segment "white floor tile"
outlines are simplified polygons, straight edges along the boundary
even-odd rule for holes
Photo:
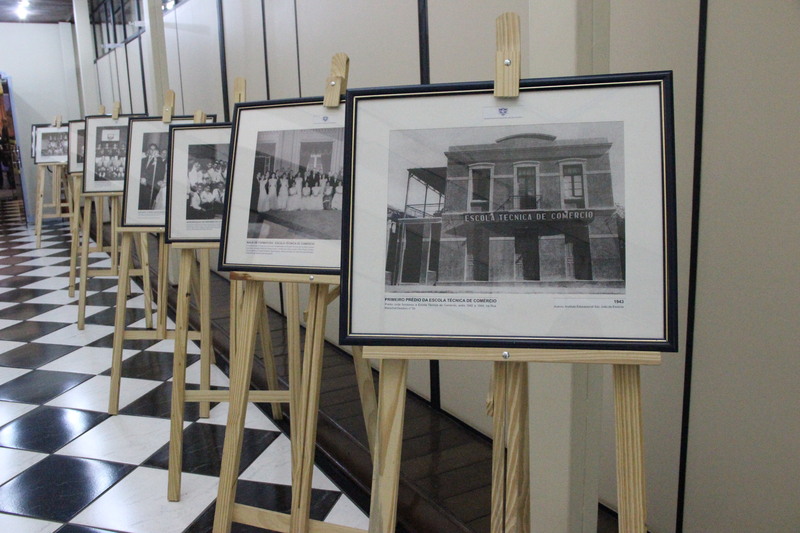
[[[70,257],[40,257],[23,262],[18,264],[20,266],[49,266],[69,261]]]
[[[57,245],[60,241],[55,241],[49,242],[45,239],[41,239],[41,246],[37,246],[34,238],[32,241],[27,243],[16,246],[13,247],[16,249],[32,249],[36,250],[39,249],[43,249]]]
[[[14,515],[4,514],[0,514],[0,530],[15,533],[50,533],[55,531],[62,526],[62,524]]]
[[[241,474],[240,479],[286,485],[291,485],[291,445],[289,440],[285,435],[281,435]],[[314,465],[312,488],[331,490],[340,490]]]
[[[69,297],[69,291],[65,289],[53,291],[47,294],[28,300],[27,303],[62,305],[72,303],[78,302],[79,296],[79,290],[76,288],[74,297]],[[87,293],[87,297],[97,293],[98,292],[89,290]]]
[[[50,401],[46,405],[80,409],[98,412],[108,412],[108,407],[111,377],[107,376],[95,376]],[[162,382],[128,378],[122,377],[120,391],[120,410],[158,386]]]
[[[166,497],[167,483],[167,471],[140,467],[120,481],[73,519],[72,523],[133,533],[180,533],[216,498],[218,479],[214,477],[183,473],[181,497],[180,502],[169,502]]]
[[[21,342],[11,341],[0,340],[0,354],[7,352],[25,344],[25,343]]]
[[[144,297],[143,293],[137,296],[133,296],[128,299],[125,306],[129,309],[145,309],[144,301]],[[156,302],[151,300],[151,309],[156,309]]]
[[[174,353],[174,339],[165,339],[152,346],[148,347],[146,351],[152,351],[161,352]],[[187,354],[200,354],[200,349],[194,341],[189,341],[187,345]],[[142,325],[138,327],[143,327],[145,321],[141,320]],[[154,323],[155,321],[155,314],[154,316]]]
[[[60,307],[28,319],[34,321],[50,322],[73,323],[77,321],[79,305],[64,305]],[[109,308],[105,306],[95,306],[87,305],[85,308],[85,318]]]
[[[0,280],[6,279],[12,277],[11,275],[4,275],[0,274]],[[2,272],[2,269],[0,269],[0,272]]]
[[[64,248],[40,248],[30,250],[17,254],[17,257],[46,257],[61,252],[65,250]]]
[[[101,338],[113,333],[115,327],[95,324],[86,324],[84,330],[79,330],[76,324],[72,324],[38,339],[35,342],[54,344],[64,344],[74,346],[85,346],[94,342]]]
[[[4,329],[13,325],[17,324],[21,322],[21,320],[1,319],[0,320],[0,330]]]
[[[139,465],[169,441],[170,427],[170,420],[135,416],[117,415],[106,420],[74,440],[58,451],[57,454],[111,461],[128,464]]]
[[[229,379],[219,368],[214,365],[211,365],[211,386],[228,387],[229,385]],[[186,383],[199,384],[200,382],[201,361],[198,361],[186,368]],[[169,381],[173,381],[171,377]]]
[[[129,280],[130,288],[130,294],[142,294],[143,290],[139,286],[133,279]],[[117,292],[118,285],[116,285],[104,290],[103,292],[113,293]],[[137,278],[137,280],[139,279],[141,278]]]
[[[37,407],[38,405],[13,402],[0,401],[0,426],[1,426],[21,416]]]
[[[29,289],[34,289],[55,290],[64,289],[69,286],[69,281],[68,277],[53,277],[34,282],[23,286],[22,288]]]
[[[0,448],[0,484],[4,483],[47,456],[47,454],[7,448]]]
[[[26,369],[15,368],[5,367],[0,367],[0,385],[12,380],[31,371],[32,370]]]
[[[350,500],[343,494],[342,495],[326,517],[324,521],[328,523],[367,530],[369,527],[369,518]]]
[[[246,428],[273,431],[280,431],[270,419],[262,413],[258,407],[251,403],[248,403],[246,412],[245,425]],[[210,418],[204,419],[198,419],[198,422],[219,425],[227,425],[227,421],[229,409],[229,404],[225,402],[218,404],[210,410]]]
[[[46,266],[44,267],[38,268],[27,272],[21,273],[20,276],[43,277],[52,277],[61,276],[69,272],[69,266]]]
[[[51,362],[41,367],[40,370],[48,370],[68,372],[74,372],[86,374],[99,374],[110,368],[112,363],[112,348],[100,347],[82,347]],[[138,352],[138,350],[128,349],[123,349],[122,355],[124,360]]]
[[[15,288],[9,287],[0,287],[0,294],[15,290]]]

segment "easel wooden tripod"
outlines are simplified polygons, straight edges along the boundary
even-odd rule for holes
[[[612,364],[614,370],[619,510],[619,531],[626,533],[644,533],[646,517],[642,443],[641,403],[639,365],[660,363],[661,354],[652,352],[609,352],[582,350],[506,350],[483,348],[440,348],[370,347],[364,349],[365,357],[381,359],[378,425],[374,462],[370,524],[370,533],[389,533],[395,530],[408,360],[453,360],[494,361],[493,393],[491,404],[494,416],[494,429],[491,532],[524,533],[530,531],[530,509],[528,415],[528,362],[544,362]],[[497,51],[495,97],[515,97],[519,91],[519,19],[514,13],[506,13],[497,19]]]
[[[284,532],[303,533],[310,531],[341,533],[363,531],[357,529],[314,521],[309,518],[312,479],[327,308],[339,295],[339,275],[314,275],[287,273],[255,273],[233,272],[231,276],[232,283],[244,283],[244,292],[236,314],[232,316],[232,331],[238,331],[232,351],[229,416],[226,431],[214,527],[216,533],[229,532],[233,521]],[[243,436],[243,426],[252,366],[252,348],[259,315],[263,308],[263,282],[283,282],[285,290],[285,310],[287,318],[289,391],[292,462],[292,505],[289,515],[234,503]],[[355,350],[354,362],[368,435],[373,435],[376,408],[371,369],[362,358],[360,350]],[[345,54],[336,54],[332,61],[331,75],[326,81],[326,89],[323,106],[337,107],[346,88],[349,60]],[[299,284],[308,284],[310,293],[306,325],[304,357],[300,359],[300,319]]]
[[[66,163],[39,163],[37,168],[35,223],[35,243],[37,248],[41,246],[41,233],[43,220],[47,218],[64,218],[64,209],[71,220],[73,207],[72,196],[72,191],[66,178]],[[50,203],[45,203],[44,199],[46,175],[48,170],[52,172],[51,185],[51,199]],[[56,128],[61,126],[61,115],[55,117],[53,124]],[[55,208],[55,213],[44,213],[44,208]],[[62,202],[62,193],[64,198]]]

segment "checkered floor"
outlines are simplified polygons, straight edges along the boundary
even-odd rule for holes
[[[106,414],[116,291],[115,278],[91,278],[88,283],[86,328],[77,330],[77,299],[68,297],[69,237],[67,225],[57,222],[44,225],[41,248],[35,246],[33,227],[7,221],[0,223],[0,530],[11,533],[186,532],[211,532],[227,410],[227,404],[216,404],[209,419],[198,419],[197,404],[187,404],[181,502],[166,501],[172,341],[126,341],[119,416]],[[250,405],[237,496],[239,502],[285,512],[290,504],[289,440],[256,406]],[[367,517],[317,468],[315,475],[311,518],[366,529]],[[136,286],[128,306],[132,319],[143,320],[143,297]],[[199,383],[198,348],[191,345],[187,382]],[[110,264],[107,254],[91,254],[92,267]],[[212,385],[227,386],[227,377],[215,367]],[[258,529],[234,523],[233,531],[254,531]]]

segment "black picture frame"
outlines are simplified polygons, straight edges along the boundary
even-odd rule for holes
[[[342,344],[401,346],[442,346],[677,351],[677,280],[672,72],[649,72],[610,75],[522,80],[519,99],[496,99],[490,82],[347,90],[347,110],[340,337]]]

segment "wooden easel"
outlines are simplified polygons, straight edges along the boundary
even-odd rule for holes
[[[494,361],[492,396],[490,406],[494,419],[491,526],[492,533],[526,533],[530,531],[530,479],[528,421],[528,362],[612,364],[614,371],[619,511],[619,530],[624,533],[645,533],[646,510],[643,466],[641,404],[639,365],[660,364],[661,355],[653,352],[608,352],[584,350],[529,350],[515,349],[367,347],[364,356],[381,360],[378,424],[374,462],[370,523],[370,533],[389,533],[395,530],[408,360],[451,360]],[[516,14],[506,13],[497,19],[497,46],[495,97],[506,98],[519,96],[519,19]]]
[[[113,191],[105,192],[81,193],[84,235],[81,242],[80,265],[80,279],[77,328],[82,331],[85,326],[85,316],[87,289],[87,283],[89,276],[117,276],[119,272],[119,250],[117,234],[121,213],[120,203],[122,192]],[[96,218],[96,232],[97,246],[94,250],[109,251],[112,264],[106,269],[88,269],[88,257],[90,249],[88,232],[91,225],[91,207],[93,202],[95,206]],[[110,213],[111,239],[110,246],[102,245],[103,225],[103,219],[106,199],[110,202]],[[121,106],[120,102],[115,102],[113,108],[112,115],[115,119],[119,117]],[[100,109],[101,115],[105,109],[101,104]]]
[[[72,192],[66,177],[66,163],[39,163],[37,169],[35,224],[36,248],[41,247],[41,237],[43,219],[64,218],[66,209],[66,216],[72,219]],[[44,203],[45,184],[48,169],[52,173],[51,184],[51,202]],[[60,127],[63,119],[59,115],[54,118],[53,126]],[[45,208],[55,208],[55,213],[44,213]],[[62,194],[64,199],[62,202]]]
[[[131,226],[112,228],[114,240],[121,236],[121,246],[118,289],[116,302],[115,325],[112,353],[111,382],[109,396],[108,414],[118,414],[122,366],[122,356],[124,341],[133,339],[146,340],[161,340],[174,338],[174,330],[167,330],[167,298],[168,286],[167,277],[169,248],[164,239],[164,227],[139,227]],[[125,316],[127,305],[127,291],[129,287],[131,275],[141,275],[143,280],[145,312],[145,329],[126,329]],[[157,323],[153,329],[151,297],[153,293],[150,283],[148,237],[148,233],[157,233],[159,238],[156,293],[157,311]],[[175,96],[174,91],[170,90],[165,92],[162,120],[167,123],[172,120]],[[140,270],[131,269],[132,262],[131,249],[133,241],[137,243],[139,250]],[[189,338],[200,339],[200,332],[189,332]]]
[[[229,401],[229,391],[210,391],[210,367],[212,360],[210,318],[210,251],[219,248],[219,241],[214,243],[206,242],[171,242],[172,248],[180,251],[179,276],[177,290],[177,299],[171,411],[170,442],[168,472],[168,501],[180,501],[184,409],[185,402],[192,401],[200,402],[200,417],[209,417],[210,401]],[[261,342],[261,350],[270,391],[266,396],[260,391],[251,391],[251,398],[264,402],[271,401],[263,398],[277,397],[282,399],[273,401],[272,410],[274,419],[282,418],[279,402],[288,402],[288,391],[278,392],[278,381],[266,311],[262,306],[258,331]],[[201,362],[200,390],[193,391],[186,390],[186,361],[189,325],[189,297],[195,294],[200,312],[201,347],[209,346],[208,351],[202,349]],[[234,85],[234,102],[245,101],[246,86],[244,78],[236,78]],[[240,298],[240,288],[237,282],[231,281],[231,317],[236,312]],[[199,111],[195,116],[195,123],[206,123],[206,115]],[[236,330],[232,327],[230,353],[234,352]]]
[[[309,531],[339,533],[364,531],[309,519],[314,452],[315,447],[327,307],[339,296],[339,275],[272,274],[235,272],[231,274],[231,281],[244,284],[243,295],[231,323],[231,331],[238,331],[232,348],[229,416],[227,424],[213,531],[220,533],[229,532],[233,521],[284,532],[304,533]],[[252,370],[252,351],[257,320],[263,306],[263,282],[280,282],[284,284],[287,333],[292,471],[292,504],[290,513],[281,513],[235,503],[235,497],[243,436],[244,419]],[[362,356],[360,350],[354,350],[354,362],[368,435],[374,435],[376,408],[371,369]],[[345,54],[336,54],[332,61],[331,75],[326,81],[325,106],[338,107],[347,82],[349,60]],[[300,357],[300,317],[299,284],[309,285],[309,296],[303,361]]]

